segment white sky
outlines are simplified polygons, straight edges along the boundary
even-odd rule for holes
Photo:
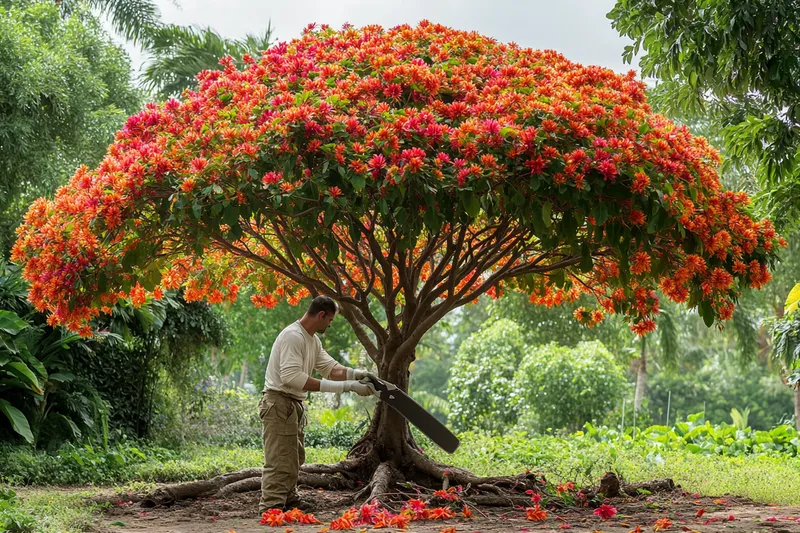
[[[332,0],[177,0],[157,0],[164,22],[185,25],[209,26],[225,37],[240,38],[248,33],[261,34],[270,20],[278,40],[289,40],[300,35],[302,29],[310,22],[326,23],[338,29],[345,21],[355,25],[379,24],[387,28],[404,23],[415,24],[423,19],[463,30],[475,30],[503,42],[514,42],[525,47],[557,50],[571,60],[584,64],[600,65],[623,73],[637,66],[624,64],[620,56],[626,43],[612,28],[605,14],[615,5],[615,0]],[[132,59],[132,65],[137,72],[145,57],[133,47],[126,45]]]

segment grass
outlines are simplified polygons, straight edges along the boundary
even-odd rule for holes
[[[686,490],[707,495],[733,494],[760,502],[787,505],[800,505],[800,457],[747,456],[735,457],[693,454],[685,451],[662,450],[641,444],[599,443],[585,440],[544,437],[530,439],[517,434],[500,437],[466,434],[462,438],[462,444],[455,454],[449,455],[433,447],[429,454],[434,459],[468,469],[479,475],[509,475],[519,473],[527,469],[544,474],[550,482],[574,481],[580,486],[596,483],[605,472],[612,470],[629,482],[640,482],[663,478],[671,478]]]
[[[96,491],[78,490],[60,490],[37,488],[20,491],[16,511],[32,519],[32,531],[36,533],[61,533],[84,532],[92,529],[95,521],[95,514],[100,506],[87,502],[86,498],[94,495]]]
[[[593,483],[607,471],[615,471],[631,483],[669,477],[688,491],[711,496],[733,494],[769,504],[800,505],[800,458],[759,456],[733,457],[693,454],[684,451],[661,450],[643,444],[596,442],[584,439],[565,439],[554,437],[528,438],[520,434],[497,437],[468,433],[462,435],[462,445],[455,454],[449,455],[434,447],[427,446],[428,454],[434,459],[468,469],[480,475],[502,475],[519,473],[527,469],[545,474],[549,482],[575,481],[580,485]],[[260,464],[262,460],[261,450],[235,447],[197,446],[164,453],[150,453],[146,447],[141,449],[146,458],[110,472],[116,477],[111,484],[119,492],[145,492],[154,487],[156,482],[170,482],[204,478]],[[85,503],[85,498],[94,494],[91,490],[81,489],[26,488],[19,491],[19,511],[32,516],[36,533],[89,531],[99,506]],[[339,448],[307,448],[307,462],[333,462],[343,459],[347,451]],[[6,460],[20,455],[5,455],[0,462],[14,468]],[[28,468],[35,467],[36,459],[29,458]],[[8,473],[3,471],[4,481],[9,481]]]

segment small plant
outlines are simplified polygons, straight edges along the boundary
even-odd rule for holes
[[[12,489],[0,488],[0,530],[4,533],[28,533],[34,531],[34,519],[18,507],[18,498],[16,494]]]

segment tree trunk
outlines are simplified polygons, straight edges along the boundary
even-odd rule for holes
[[[349,452],[348,458],[358,458],[373,455],[373,460],[380,462],[390,462],[398,465],[405,457],[410,446],[417,449],[410,432],[409,425],[405,418],[383,402],[378,402],[371,423],[367,432]],[[378,372],[380,378],[395,385],[403,391],[408,393],[410,363],[414,360],[413,355],[405,361],[396,360],[396,357],[387,356],[383,358],[384,364],[379,365]]]
[[[641,353],[638,366],[634,404],[634,411],[640,411],[645,392],[647,379],[646,358],[646,341],[644,337],[641,340],[642,344],[641,349]]]
[[[800,386],[794,386],[794,405],[796,428],[800,432]]]
[[[242,364],[238,387],[243,388],[247,381],[248,371],[248,360],[247,362],[246,358]]]

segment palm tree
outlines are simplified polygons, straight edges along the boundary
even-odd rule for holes
[[[194,86],[196,77],[201,71],[220,69],[219,59],[229,55],[241,66],[243,55],[247,53],[256,58],[260,58],[261,52],[271,46],[273,29],[269,23],[262,35],[247,35],[244,39],[236,40],[226,39],[210,28],[201,28],[172,25],[161,26],[150,35],[146,50],[151,54],[151,59],[144,72],[143,79],[146,88],[154,92],[157,97],[164,99],[179,95],[186,89]]]

